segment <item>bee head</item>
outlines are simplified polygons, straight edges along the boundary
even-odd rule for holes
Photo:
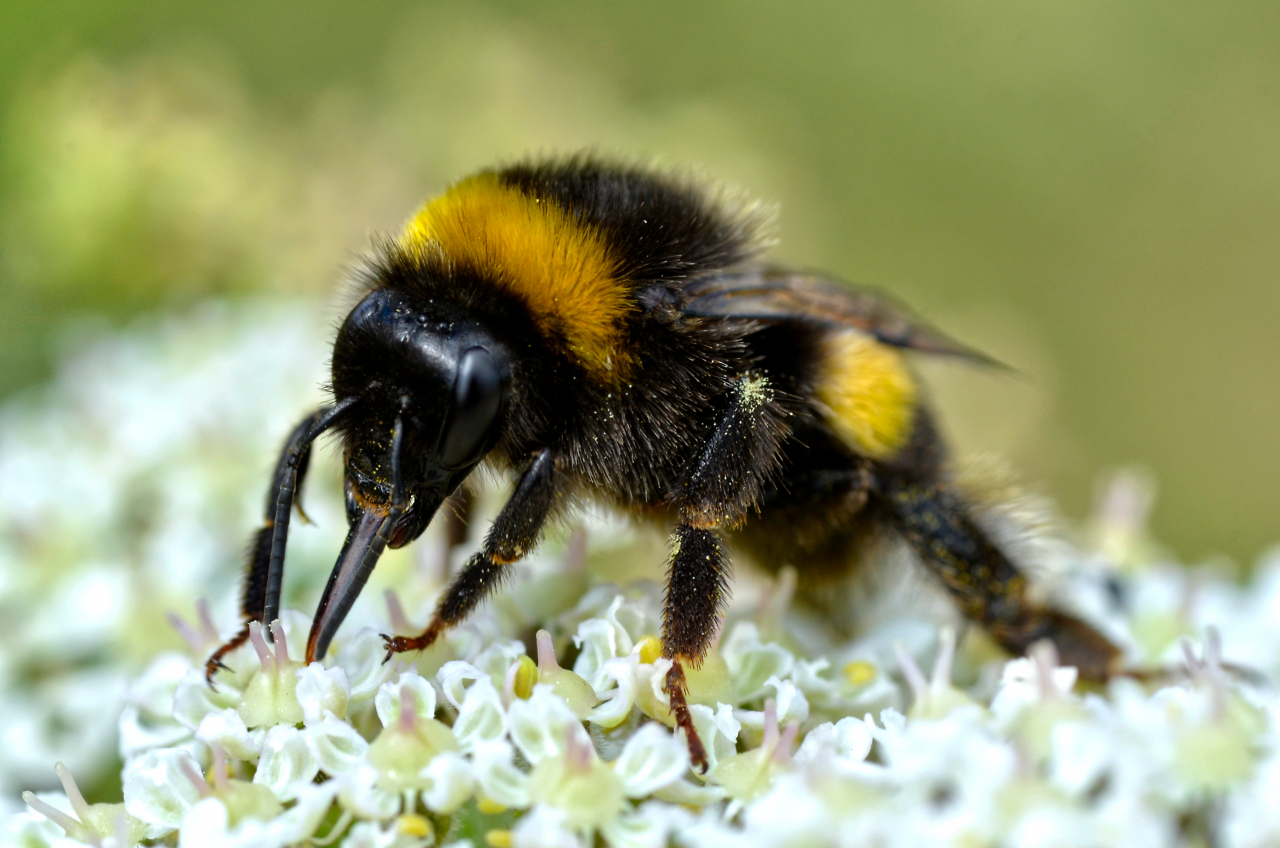
[[[421,534],[442,502],[486,455],[498,439],[509,389],[510,363],[506,348],[483,326],[455,305],[440,301],[417,302],[402,292],[384,289],[370,293],[351,311],[337,334],[332,365],[335,398],[358,398],[343,425],[346,500],[349,520],[354,526],[365,512],[385,513],[396,502],[397,473],[403,497],[389,543],[398,548]]]

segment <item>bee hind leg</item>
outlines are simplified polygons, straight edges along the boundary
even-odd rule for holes
[[[889,475],[878,480],[877,490],[887,504],[903,536],[953,596],[962,612],[987,630],[1007,651],[1022,656],[1033,643],[1046,638],[1055,645],[1061,664],[1075,666],[1084,679],[1105,680],[1121,672],[1121,650],[1089,624],[1072,615],[1037,604],[1029,597],[1027,577],[987,538],[970,517],[960,497],[941,483],[909,480]]]

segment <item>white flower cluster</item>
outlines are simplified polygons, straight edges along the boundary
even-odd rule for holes
[[[220,320],[137,346],[145,355],[78,364],[117,388],[67,393],[51,412],[8,414],[26,427],[0,447],[2,517],[24,531],[0,545],[0,603],[17,616],[0,634],[0,708],[0,776],[31,781],[30,761],[44,753],[43,773],[60,779],[64,791],[24,793],[25,808],[0,821],[0,844],[37,848],[155,844],[215,848],[299,845],[394,848],[417,846],[815,846],[1268,846],[1280,843],[1280,698],[1270,683],[1280,670],[1280,552],[1263,559],[1246,587],[1211,573],[1164,564],[1130,506],[1142,499],[1131,478],[1117,479],[1095,522],[1097,556],[1068,551],[1056,594],[1122,644],[1135,674],[1089,689],[1041,643],[1028,658],[1007,660],[976,627],[957,639],[952,625],[925,614],[923,583],[878,600],[863,632],[850,639],[791,601],[797,575],[786,569],[772,583],[743,576],[718,645],[689,679],[692,711],[711,763],[706,775],[694,771],[661,687],[668,661],[659,656],[661,591],[654,582],[610,581],[608,563],[624,558],[617,526],[589,518],[590,563],[576,535],[565,553],[522,569],[519,583],[425,653],[386,659],[380,632],[411,633],[427,619],[441,575],[388,565],[411,613],[390,593],[383,615],[368,590],[323,663],[300,664],[310,619],[295,610],[235,653],[210,689],[200,666],[220,637],[213,621],[231,622],[234,568],[220,585],[191,553],[201,503],[216,503],[227,482],[214,471],[268,430],[283,432],[308,399],[279,391],[289,407],[266,421],[265,403],[237,404],[236,399],[273,315],[260,324]],[[201,603],[195,623],[172,619],[190,649],[152,651],[140,675],[97,659],[127,644],[155,642],[155,607],[185,608],[200,591],[213,592],[216,614]],[[160,523],[128,537],[112,529],[127,513],[130,487],[159,466]],[[71,775],[102,768],[111,729],[118,744],[123,799],[89,804]],[[23,562],[46,568],[56,596],[81,598],[25,611],[16,584]],[[260,491],[242,493],[237,480],[221,529],[250,527]],[[337,543],[322,536],[313,555],[300,527],[297,570],[326,571]],[[77,517],[54,493],[81,495],[95,484],[98,498]],[[24,667],[45,668],[57,687],[23,689]],[[340,526],[341,511],[318,495],[307,511]],[[177,395],[185,370],[204,375],[204,394]],[[24,513],[13,479],[44,504]],[[39,516],[75,544],[52,547]],[[85,426],[105,448],[76,443],[75,426]],[[131,432],[164,413],[173,431],[154,423],[145,439]],[[295,379],[312,366],[279,352]],[[37,744],[46,724],[73,728]],[[53,662],[67,645],[77,661],[64,668]],[[78,614],[112,617],[91,631]],[[151,445],[121,459],[121,444]],[[119,595],[103,596],[102,573]],[[301,330],[294,343],[315,346]]]
[[[808,699],[791,678],[798,666],[790,651],[760,642],[753,623],[742,622],[691,681],[695,703],[698,724],[713,758],[710,781],[691,776],[686,745],[661,723],[671,719],[658,683],[670,662],[657,657],[657,595],[650,593],[631,600],[605,586],[589,592],[560,621],[580,619],[572,638],[578,654],[573,671],[559,667],[550,632],[539,631],[536,662],[519,642],[494,638],[494,621],[484,619],[455,633],[412,665],[385,662],[381,636],[367,628],[340,646],[331,665],[296,663],[307,633],[308,619],[291,611],[275,628],[274,653],[256,627],[247,648],[210,689],[196,663],[216,642],[208,628],[186,628],[198,638],[196,655],[161,655],[130,689],[119,729],[124,765],[124,805],[86,805],[61,767],[68,796],[27,795],[34,814],[16,817],[10,828],[29,844],[68,844],[60,836],[95,844],[129,845],[178,833],[178,845],[269,846],[344,836],[344,845],[430,845],[439,828],[465,830],[469,821],[502,820],[507,810],[525,811],[510,829],[489,827],[481,834],[492,843],[574,845],[598,831],[612,845],[661,845],[697,821],[688,808],[747,803],[767,789],[772,775],[789,764],[797,730],[809,717]],[[823,685],[813,693],[829,699],[843,688],[855,700],[889,688],[868,679],[857,685]],[[748,708],[768,692],[763,711]]]
[[[1280,839],[1280,813],[1270,801],[1280,785],[1275,693],[1251,682],[1260,670],[1224,664],[1216,630],[1201,650],[1184,640],[1182,660],[1159,685],[1122,677],[1103,692],[1077,692],[1075,670],[1057,667],[1047,643],[1033,657],[985,667],[1001,674],[988,698],[981,673],[964,689],[951,680],[957,645],[944,626],[928,678],[899,643],[897,664],[911,697],[905,710],[890,706],[901,694],[888,669],[872,659],[851,660],[837,670],[760,636],[757,620],[738,619],[690,682],[696,723],[712,760],[707,776],[692,772],[682,737],[672,733],[661,681],[666,662],[656,654],[657,594],[597,586],[549,623],[576,657],[571,671],[558,665],[552,631],[540,630],[534,658],[521,642],[502,639],[494,616],[484,615],[411,663],[386,663],[379,633],[366,628],[340,645],[331,663],[298,663],[309,621],[293,611],[275,626],[274,650],[258,631],[211,690],[197,664],[215,636],[205,627],[195,655],[164,654],[130,688],[120,725],[125,803],[87,805],[61,767],[67,794],[27,795],[32,811],[10,820],[7,834],[24,846],[131,845],[147,839],[193,847],[315,845],[426,846],[463,838],[498,846],[586,846],[598,837],[617,846],[835,845],[1179,846],[1211,832],[1222,846],[1269,845]],[[1259,625],[1280,600],[1256,590],[1280,586],[1280,561],[1273,562],[1236,613]],[[851,645],[850,655],[872,656],[865,640]]]
[[[229,624],[235,617],[235,581],[247,533],[260,519],[264,482],[280,437],[320,398],[326,358],[326,311],[310,304],[259,301],[235,307],[211,303],[188,314],[144,322],[132,331],[101,337],[71,355],[51,384],[0,407],[0,622],[0,816],[19,808],[19,790],[45,780],[56,759],[95,782],[114,769],[115,727],[127,682],[155,655],[158,645],[182,643],[165,622],[168,610],[187,610],[200,595],[213,598],[216,619]],[[297,576],[321,580],[332,561],[331,543],[300,523],[289,555],[298,558]],[[337,487],[315,486],[308,493],[308,513],[332,527],[342,521]]]

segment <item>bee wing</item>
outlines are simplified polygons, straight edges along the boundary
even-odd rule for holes
[[[760,266],[693,279],[684,288],[683,315],[700,317],[730,317],[764,322],[801,321],[837,328],[848,327],[865,333],[888,345],[966,359],[988,365],[1007,367],[994,358],[956,341],[930,325],[892,297],[875,290],[838,283],[816,275]]]

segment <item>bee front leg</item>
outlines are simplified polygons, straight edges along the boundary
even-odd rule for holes
[[[270,584],[275,583],[275,596],[278,604],[280,581],[272,578],[273,551],[278,543],[282,560],[290,510],[296,506],[296,493],[305,478],[309,465],[309,446],[320,430],[332,423],[335,407],[324,407],[310,414],[297,425],[284,445],[266,497],[263,525],[254,535],[247,553],[241,596],[242,627],[230,640],[214,651],[205,663],[206,679],[211,683],[216,670],[225,667],[222,658],[249,640],[249,623],[256,621],[265,624],[264,617],[271,591]]]
[[[493,523],[481,551],[471,557],[445,593],[424,632],[416,637],[384,636],[388,661],[395,653],[423,650],[431,646],[440,635],[466,618],[510,572],[509,566],[523,558],[537,543],[547,519],[558,499],[560,484],[554,457],[549,449],[537,453],[521,477],[514,492]]]
[[[673,501],[679,506],[680,520],[671,537],[672,550],[664,608],[662,636],[662,655],[673,662],[664,683],[676,725],[684,731],[693,765],[705,773],[708,763],[706,751],[693,725],[689,707],[685,667],[699,668],[718,628],[731,576],[731,562],[715,528],[738,526],[780,467],[780,446],[788,431],[785,412],[765,377],[749,373],[738,380],[730,393],[730,400]]]

